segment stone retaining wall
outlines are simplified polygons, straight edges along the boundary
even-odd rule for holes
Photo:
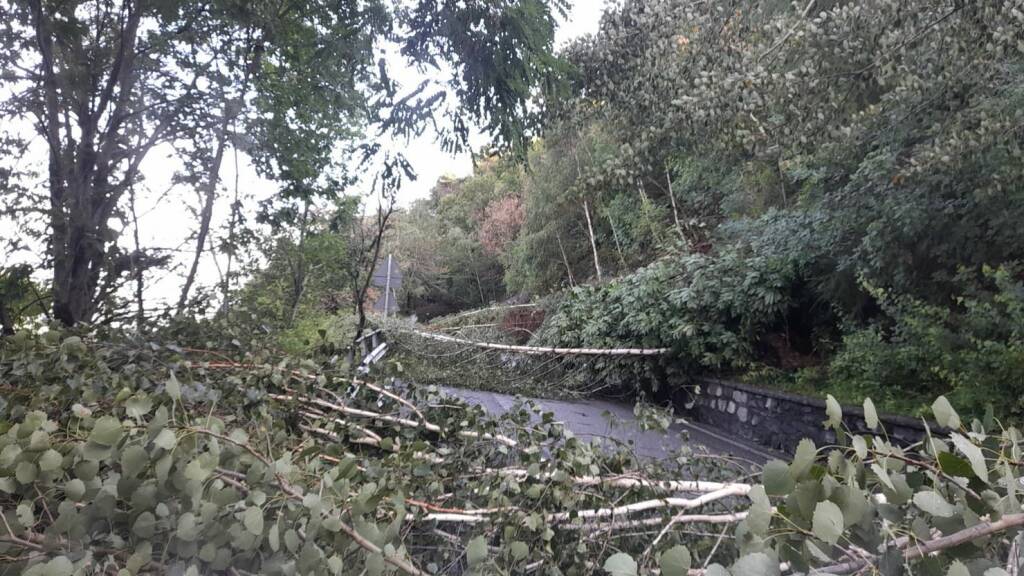
[[[700,391],[690,412],[692,417],[738,437],[773,449],[792,453],[802,438],[810,438],[819,446],[835,443],[835,432],[825,429],[825,402],[819,399],[732,382],[713,379],[700,379]],[[901,416],[880,415],[880,420],[891,440],[899,444],[911,444],[925,437],[925,428],[921,421]],[[843,406],[844,424],[856,433],[870,433],[864,420],[862,408]],[[939,427],[929,423],[933,430]]]

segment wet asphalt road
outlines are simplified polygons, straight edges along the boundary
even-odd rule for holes
[[[533,399],[542,409],[553,413],[556,421],[560,421],[579,438],[590,440],[597,439],[605,441],[631,442],[638,456],[652,458],[667,458],[685,444],[698,450],[702,445],[709,453],[731,457],[758,467],[773,458],[783,458],[781,454],[766,448],[729,437],[727,433],[699,424],[691,422],[673,424],[667,434],[656,431],[644,431],[638,425],[631,405],[602,399],[566,400]],[[501,414],[511,409],[518,402],[515,396],[492,392],[444,387],[444,392],[472,404],[481,406],[490,414]]]

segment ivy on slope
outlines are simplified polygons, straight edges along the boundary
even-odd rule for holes
[[[638,462],[625,447],[583,443],[550,417],[522,407],[497,420],[430,389],[400,388],[352,380],[324,365],[271,357],[258,351],[236,354],[183,348],[116,334],[97,340],[53,331],[37,335],[22,333],[2,341],[0,375],[4,401],[0,445],[0,572],[42,575],[99,574],[381,574],[474,573],[719,575],[897,572],[902,565],[919,574],[1003,575],[1015,532],[1024,524],[1019,491],[1022,462],[1020,433],[991,421],[964,423],[945,399],[935,402],[934,415],[944,429],[918,446],[891,445],[866,402],[865,414],[877,437],[846,435],[839,404],[830,400],[826,424],[836,429],[841,444],[819,448],[803,441],[791,462],[772,461],[748,483],[747,471],[731,471],[716,459],[693,456],[668,462]]]

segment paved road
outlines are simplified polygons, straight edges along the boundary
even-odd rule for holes
[[[727,434],[702,425],[689,422],[673,425],[667,434],[654,431],[644,431],[639,428],[630,405],[606,400],[594,399],[572,401],[533,399],[544,410],[552,412],[556,420],[560,421],[578,437],[588,439],[604,439],[613,438],[621,442],[632,442],[638,455],[642,457],[661,458],[669,457],[679,447],[688,444],[694,447],[703,446],[711,453],[730,456],[759,466],[771,458],[778,458],[782,456],[766,448],[732,439]],[[442,391],[475,405],[479,405],[492,414],[501,414],[512,408],[517,401],[515,396],[491,392],[445,387]]]

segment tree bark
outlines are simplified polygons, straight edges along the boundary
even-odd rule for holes
[[[228,104],[225,99],[223,114],[216,138],[216,145],[214,155],[208,168],[207,179],[204,186],[204,197],[194,254],[190,268],[180,294],[176,309],[176,315],[182,314],[188,302],[189,293],[194,282],[209,232],[216,195],[216,189],[219,182],[219,174],[226,146],[228,130],[231,120],[227,108]]]
[[[376,264],[379,259],[383,237],[387,229],[389,219],[394,211],[394,201],[390,199],[386,210],[382,204],[378,204],[376,227],[373,239],[368,247],[364,246],[362,241],[360,247],[361,253],[356,266],[350,274],[352,281],[354,306],[357,314],[357,325],[353,343],[359,340],[365,329],[367,321],[367,317],[365,308],[366,300]],[[361,280],[360,277],[365,270],[365,275]],[[358,227],[362,225],[361,221],[357,223]],[[368,253],[370,258],[365,258]]]
[[[124,144],[122,129],[130,115],[128,110],[136,78],[136,43],[141,14],[135,2],[125,1],[119,14],[106,24],[119,30],[116,51],[107,71],[101,71],[83,46],[74,43],[62,49],[81,59],[89,74],[58,74],[59,64],[54,51],[54,39],[58,36],[41,1],[29,1],[42,81],[38,130],[48,145],[50,252],[53,263],[53,316],[66,325],[91,321],[97,307],[97,295],[101,277],[106,272],[110,231],[108,223],[122,195],[136,176],[139,164],[162,132],[161,125],[144,144],[132,147]],[[119,166],[128,161],[119,182],[110,181]]]
[[[575,286],[575,282],[574,277],[561,240],[560,234],[556,231],[556,237],[557,241],[560,251],[562,259],[567,271],[569,281],[571,286]]]
[[[15,334],[15,331],[12,318],[9,311],[7,302],[2,298],[0,298],[0,336],[9,336]]]
[[[602,281],[602,270],[600,265],[598,252],[589,209],[588,201],[584,197],[583,201],[584,213],[585,213],[588,230],[589,238],[592,250],[596,275],[598,281]]]
[[[227,251],[227,260],[225,273],[222,282],[222,311],[226,316],[230,311],[230,302],[231,280],[235,251],[237,250],[236,241],[236,229],[238,220],[240,179],[239,172],[238,150],[237,146],[233,146],[234,180],[234,196],[231,208],[227,239],[229,247]]]
[[[139,332],[143,331],[145,320],[144,287],[144,281],[143,270],[135,264],[134,257],[141,254],[141,246],[139,232],[139,227],[136,206],[136,200],[134,187],[130,187],[129,192],[130,212],[133,224],[133,236],[135,247],[135,251],[133,256],[132,271],[135,281],[136,319],[136,328]]]
[[[305,291],[307,278],[307,265],[303,251],[307,234],[310,205],[311,201],[307,199],[304,205],[300,227],[296,262],[291,266],[292,272],[292,291],[289,297],[289,309],[287,323],[289,327],[294,326],[300,302]]]
[[[515,352],[531,355],[546,354],[597,356],[658,356],[668,353],[669,348],[618,348],[614,349],[543,347],[514,345],[481,342],[450,336],[415,330],[408,331],[421,337],[438,341],[471,346],[487,349]]]
[[[680,221],[672,184],[672,180],[670,171],[666,162],[666,169],[665,169],[668,188],[668,194],[670,198],[673,214],[674,222],[681,239],[686,243],[686,237]]]

